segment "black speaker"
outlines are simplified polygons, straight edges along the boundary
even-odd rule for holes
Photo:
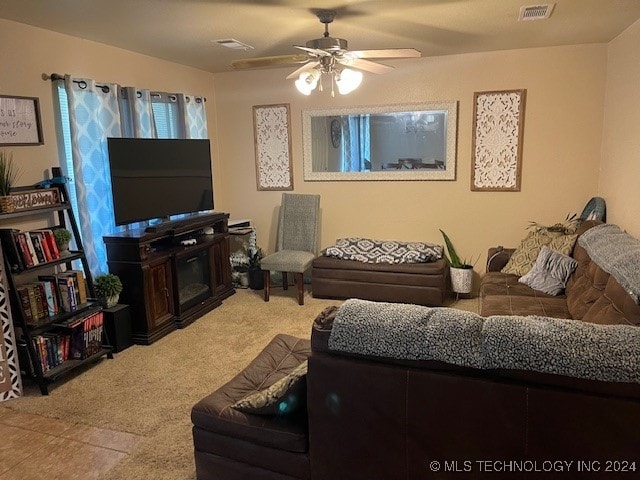
[[[109,344],[113,347],[113,352],[120,352],[127,348],[133,344],[130,312],[129,305],[119,304],[114,307],[103,309],[105,330],[107,335]]]

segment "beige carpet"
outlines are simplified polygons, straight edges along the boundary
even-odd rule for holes
[[[102,479],[107,480],[151,479],[158,480],[193,480],[195,476],[192,447],[190,411],[193,404],[226,382],[240,370],[279,332],[309,338],[312,320],[327,305],[339,305],[341,301],[314,299],[306,293],[304,306],[297,305],[294,288],[286,292],[275,290],[266,304],[259,293],[248,290],[240,290],[220,307],[199,319],[187,328],[174,332],[150,346],[134,346],[116,355],[113,360],[104,359],[91,368],[53,385],[49,396],[41,396],[37,388],[28,386],[23,397],[1,405],[17,410],[99,427],[139,434],[145,437],[137,449]],[[477,300],[459,300],[451,305],[461,309],[477,311]]]

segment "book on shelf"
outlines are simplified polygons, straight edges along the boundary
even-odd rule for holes
[[[19,241],[16,235],[20,231],[16,229],[0,229],[0,239],[4,251],[5,251],[7,259],[10,265],[9,266],[12,271],[19,271],[24,270],[25,266],[24,265],[22,253],[19,247]]]
[[[27,235],[30,237],[36,257],[38,261],[37,263],[40,264],[47,263],[46,257],[45,257],[42,245],[41,244],[40,237],[37,232],[27,232]]]
[[[101,351],[102,350],[103,322],[103,312],[99,311],[91,314],[71,326],[70,347],[71,357],[77,359],[84,359]]]
[[[16,234],[18,242],[19,247],[26,267],[31,267],[35,265],[34,259],[32,255],[27,242],[25,232],[20,232]]]
[[[86,280],[82,271],[78,270],[68,270],[58,275],[63,276],[71,277],[74,281],[74,285],[73,285],[77,300],[78,306],[87,302],[87,289]]]
[[[44,229],[28,231],[20,231],[16,229],[0,229],[0,237],[2,241],[3,248],[7,253],[7,258],[10,263],[11,271],[19,271],[24,269],[56,260],[61,258],[53,233],[51,229]]]
[[[65,312],[72,312],[78,309],[78,304],[75,285],[75,278],[63,274],[55,275],[55,276],[59,294],[60,304]]]
[[[55,282],[51,280],[40,280],[35,284],[41,285],[43,289],[46,302],[47,311],[49,316],[53,316],[59,313],[58,296]]]
[[[50,333],[46,333],[41,335],[37,335],[33,337],[33,344],[37,359],[43,372],[46,372],[60,365],[69,359],[69,350],[70,338],[68,334]]]

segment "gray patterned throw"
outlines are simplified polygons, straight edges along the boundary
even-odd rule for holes
[[[391,264],[408,263],[421,263],[435,261],[442,258],[443,249],[441,245],[419,242],[384,241],[355,237],[339,238],[334,245],[327,248],[324,253],[325,256],[347,260],[353,260],[368,263],[387,263]]]
[[[488,369],[519,369],[595,380],[640,383],[640,331],[638,327],[623,325],[600,325],[579,321],[544,317],[496,316],[485,318],[473,313],[447,308],[432,308],[414,305],[396,304],[351,299],[346,301],[338,310],[329,339],[329,348],[334,351],[407,360],[436,360],[461,366]]]
[[[617,225],[609,224],[602,224],[591,228],[579,237],[578,242],[587,252],[591,258],[605,271],[610,274],[627,290],[637,303],[639,303],[640,293],[640,241],[620,229]]]

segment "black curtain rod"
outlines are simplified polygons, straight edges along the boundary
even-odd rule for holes
[[[43,81],[49,80],[53,81],[64,80],[65,76],[55,73],[49,74],[51,75],[46,74],[42,74]],[[71,80],[75,83],[78,84],[81,89],[85,89],[87,86],[87,82],[83,80]],[[104,93],[108,93],[110,91],[110,87],[108,85],[104,85],[96,84],[96,87],[100,88]]]
[[[53,81],[64,80],[65,76],[60,74],[54,73],[50,74],[42,73],[42,80],[49,80]],[[87,87],[86,81],[82,80],[71,80],[75,83],[79,85],[82,90]],[[102,85],[96,84],[96,87],[100,88],[104,93],[108,93],[110,91],[110,87],[107,85]],[[206,97],[201,97],[193,96],[197,104],[202,101],[206,102],[207,101]],[[175,94],[169,94],[171,100],[173,101],[177,100]],[[156,92],[151,92],[151,96],[161,96],[161,94]],[[141,95],[138,91],[137,94],[140,98]],[[189,101],[189,96],[186,96],[187,101]]]

